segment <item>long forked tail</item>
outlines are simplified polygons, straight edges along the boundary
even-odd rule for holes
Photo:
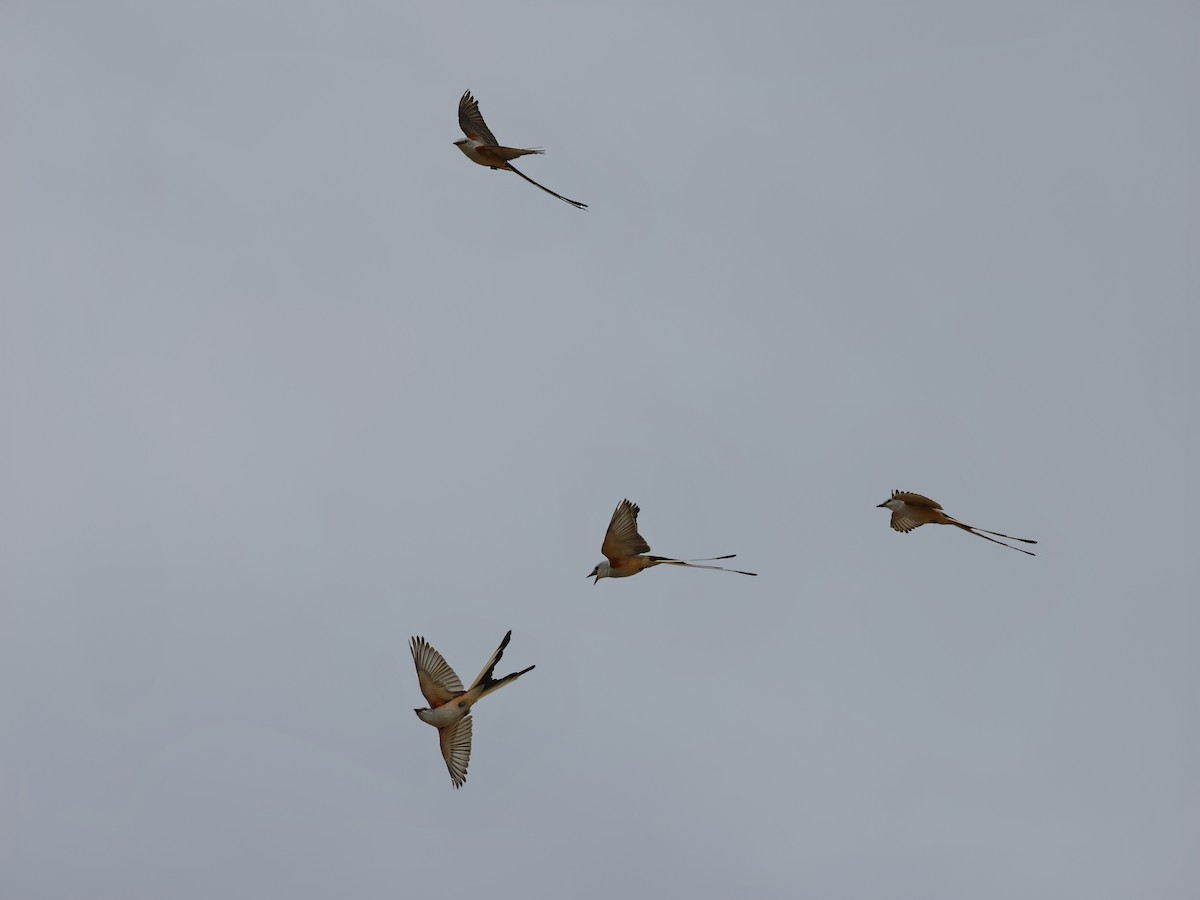
[[[1036,544],[1037,540],[1018,538],[995,532],[987,531],[983,529],[978,529],[955,520],[950,519],[949,523],[973,535],[1027,555],[1036,556],[1035,553],[1005,543],[986,535],[994,535],[1012,540]]]
[[[485,696],[533,669],[534,665],[518,672],[510,674],[499,679],[494,679],[494,669],[503,656],[503,652],[511,639],[512,633],[510,629],[506,634],[503,640],[486,665],[472,684],[467,693],[479,689],[479,697]]]
[[[499,689],[535,668],[534,664],[525,669],[510,674],[499,679],[491,680],[484,684],[480,693],[480,697],[485,696]]]
[[[513,172],[531,184],[559,199],[579,209],[587,209],[587,204],[572,200],[561,195],[547,188],[525,175],[514,167],[509,163],[506,167],[508,170]]]
[[[730,572],[752,576],[757,576],[757,573],[716,566],[698,564],[697,561],[679,560],[657,557],[648,557],[655,560],[657,564],[665,564]],[[734,558],[736,554],[727,555],[707,559],[717,560]]]

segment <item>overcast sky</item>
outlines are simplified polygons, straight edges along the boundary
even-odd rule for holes
[[[1196,589],[1200,262],[1200,6],[1185,2],[564,3],[10,2],[0,5],[0,594],[0,895],[7,900],[734,897],[950,900],[1196,898],[1200,889],[1200,598]],[[421,634],[470,680],[509,628],[515,632],[499,671],[538,668],[478,706],[469,780],[455,792],[428,725],[406,642]],[[641,530],[657,553],[692,557],[731,553],[760,578],[664,568],[594,586],[587,580],[613,507],[625,496],[642,505]],[[548,150],[519,164],[527,175],[592,207],[582,212],[459,154],[456,102],[470,88],[501,143]],[[1040,541],[1032,559],[944,527],[894,534],[878,505],[895,488],[927,493],[962,521]]]

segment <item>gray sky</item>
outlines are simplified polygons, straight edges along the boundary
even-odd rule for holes
[[[0,294],[0,895],[7,899],[520,897],[1195,898],[1200,890],[1200,728],[1195,581],[1200,185],[1200,8],[1190,3],[451,4],[8,3],[0,7],[0,81],[4,114]],[[478,707],[469,782],[452,790],[405,647],[421,633],[470,679],[509,627],[515,632],[500,671],[538,668]],[[695,557],[731,552],[760,578],[666,569],[594,586],[588,580],[611,509],[625,496],[643,505],[642,530],[656,552]],[[580,213],[511,176],[474,166],[457,151],[456,100],[469,88],[502,143],[548,148],[522,170],[592,209]],[[1042,541],[1033,560],[943,527],[896,535],[877,505],[894,487],[928,493],[965,522]]]

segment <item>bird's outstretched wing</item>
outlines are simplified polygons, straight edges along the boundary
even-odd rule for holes
[[[439,729],[440,748],[455,788],[461,787],[465,783],[471,752],[472,740],[473,718],[468,715],[452,725]]]
[[[486,124],[479,110],[478,103],[472,96],[470,91],[466,91],[460,100],[458,111],[459,124],[461,129],[467,137],[473,140],[480,141],[487,145],[498,146],[498,142]]]
[[[431,708],[436,708],[463,694],[464,690],[461,681],[439,652],[434,649],[423,637],[412,637],[410,646],[421,690]]]
[[[637,531],[637,517],[641,508],[625,498],[616,508],[609,525],[601,549],[603,554],[611,563],[650,551],[650,546]]]
[[[935,501],[916,493],[894,490],[892,496],[895,499],[899,499],[908,505],[929,507],[935,509],[942,509],[941,505]]]
[[[907,533],[922,525],[927,523],[927,519],[918,520],[909,513],[897,511],[892,511],[890,525],[892,529],[902,533]]]

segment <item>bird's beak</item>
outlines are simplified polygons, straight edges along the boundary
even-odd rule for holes
[[[877,508],[886,508],[886,502],[877,505]]]

